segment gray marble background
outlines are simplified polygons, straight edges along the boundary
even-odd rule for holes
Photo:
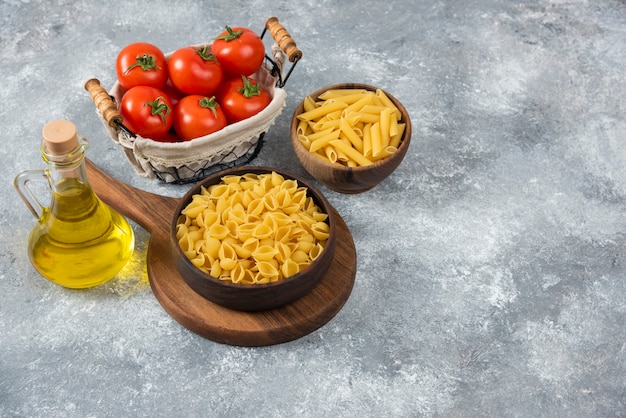
[[[0,416],[85,417],[153,416],[314,417],[411,416],[626,417],[626,3],[622,0],[285,1],[214,1],[154,0],[150,2],[2,0],[0,6],[1,131],[0,272]],[[138,248],[129,266],[111,282],[87,291],[69,291],[43,280],[33,269],[26,256],[27,237],[35,221],[13,189],[12,180],[20,170],[44,167],[38,150],[43,124],[58,118],[70,119],[92,143],[88,156],[109,173],[135,187],[168,196],[181,196],[187,188],[139,178],[104,130],[82,85],[93,75],[109,88],[115,80],[113,63],[120,48],[133,41],[149,41],[167,51],[210,39],[228,24],[261,29],[266,17],[278,15],[305,54],[287,85],[287,107],[267,136],[264,148],[253,164],[275,166],[306,175],[289,145],[288,126],[294,106],[311,90],[341,81],[379,85],[400,99],[413,117],[412,145],[401,167],[375,190],[359,195],[343,195],[321,188],[348,224],[357,246],[358,270],[353,293],[343,309],[326,326],[294,342],[259,348],[232,347],[207,340],[183,328],[163,310],[149,289],[145,262],[148,234],[135,224]]]

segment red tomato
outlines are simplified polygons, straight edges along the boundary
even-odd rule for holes
[[[173,143],[182,142],[180,138],[175,134],[171,131],[170,131],[163,136],[157,138],[153,138],[154,141],[161,142]]]
[[[226,25],[226,30],[216,37],[213,42],[211,49],[223,67],[224,72],[230,76],[238,76],[242,74],[248,76],[254,73],[259,69],[263,62],[265,54],[264,44],[258,35],[253,31],[249,29],[241,27],[230,28]]]
[[[178,136],[185,141],[210,134],[224,128],[228,122],[220,105],[216,102],[215,97],[208,97],[200,95],[189,95],[180,100],[174,111],[174,119],[173,126]]]
[[[270,104],[271,98],[268,92],[263,89],[256,81],[248,77],[242,75],[241,77],[230,79],[223,84],[218,93],[218,99],[229,123],[234,123],[248,118],[258,113]]]
[[[197,95],[210,96],[215,92],[224,78],[221,66],[214,54],[212,54],[209,47],[204,47],[186,47],[176,50],[171,56],[168,62],[168,68],[169,76],[174,86],[183,93],[190,95]]]
[[[122,97],[120,104],[120,113],[123,118],[123,123],[133,132],[143,137],[155,139],[165,136],[172,126],[173,120],[172,105],[170,100],[164,92],[158,89],[147,86],[135,86],[128,90]]]
[[[168,78],[167,82],[163,88],[163,92],[166,93],[171,102],[174,108],[182,98],[187,95],[180,91],[173,85],[172,80]]]
[[[116,61],[116,73],[120,85],[126,90],[138,85],[148,86],[162,89],[166,83],[167,77],[167,65],[165,57],[162,51],[157,47],[151,44],[143,42],[139,42],[130,44],[123,48],[118,55]]]

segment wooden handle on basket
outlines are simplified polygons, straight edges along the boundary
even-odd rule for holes
[[[288,57],[290,62],[294,62],[296,60],[300,60],[302,56],[302,52],[298,49],[295,41],[284,27],[279,21],[277,17],[271,17],[266,20],[265,26],[270,32],[270,33],[279,46]]]
[[[104,87],[101,86],[98,79],[92,78],[85,83],[85,88],[89,93],[92,100],[104,118],[111,127],[117,127],[121,125],[123,121],[123,118],[118,111],[117,107],[113,100]]]

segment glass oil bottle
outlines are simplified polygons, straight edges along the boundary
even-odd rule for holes
[[[42,128],[43,140],[41,144],[42,157],[47,164],[47,170],[29,170],[18,173],[13,184],[30,210],[37,219],[37,223],[30,233],[28,243],[28,254],[31,262],[40,274],[50,281],[67,288],[89,288],[103,283],[114,277],[126,264],[134,251],[134,233],[129,223],[123,216],[100,200],[89,184],[84,162],[88,141],[78,133],[73,123],[65,120],[54,120]],[[29,186],[30,181],[46,181],[51,191],[51,202],[49,206],[42,205]]]

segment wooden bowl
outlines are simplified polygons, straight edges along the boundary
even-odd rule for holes
[[[244,311],[260,311],[280,307],[295,301],[306,294],[315,287],[324,276],[331,265],[336,247],[336,216],[330,204],[321,192],[304,179],[276,168],[247,166],[229,169],[212,175],[192,187],[181,199],[175,211],[175,215],[171,227],[171,245],[176,266],[184,280],[196,293],[215,303],[228,308]],[[281,175],[286,179],[292,179],[308,189],[307,195],[311,196],[320,209],[329,216],[326,221],[329,225],[330,235],[322,252],[307,268],[294,275],[279,281],[265,284],[236,284],[230,281],[225,281],[215,278],[195,267],[183,252],[176,237],[176,227],[180,213],[191,201],[193,196],[200,193],[201,186],[207,187],[219,183],[225,175],[242,175],[248,173],[271,173],[272,171]]]
[[[290,130],[293,147],[298,158],[308,173],[332,190],[343,193],[352,194],[364,192],[374,187],[386,178],[397,168],[404,158],[410,144],[412,130],[409,114],[401,103],[393,96],[386,91],[384,92],[400,111],[402,115],[400,122],[407,124],[401,142],[396,152],[389,156],[368,166],[350,167],[334,164],[316,157],[303,146],[296,132],[299,121],[296,117],[303,112],[304,100],[296,107],[292,119]],[[336,89],[363,89],[376,92],[376,87],[370,85],[354,83],[346,83],[326,86],[308,95],[315,101],[324,91]]]

